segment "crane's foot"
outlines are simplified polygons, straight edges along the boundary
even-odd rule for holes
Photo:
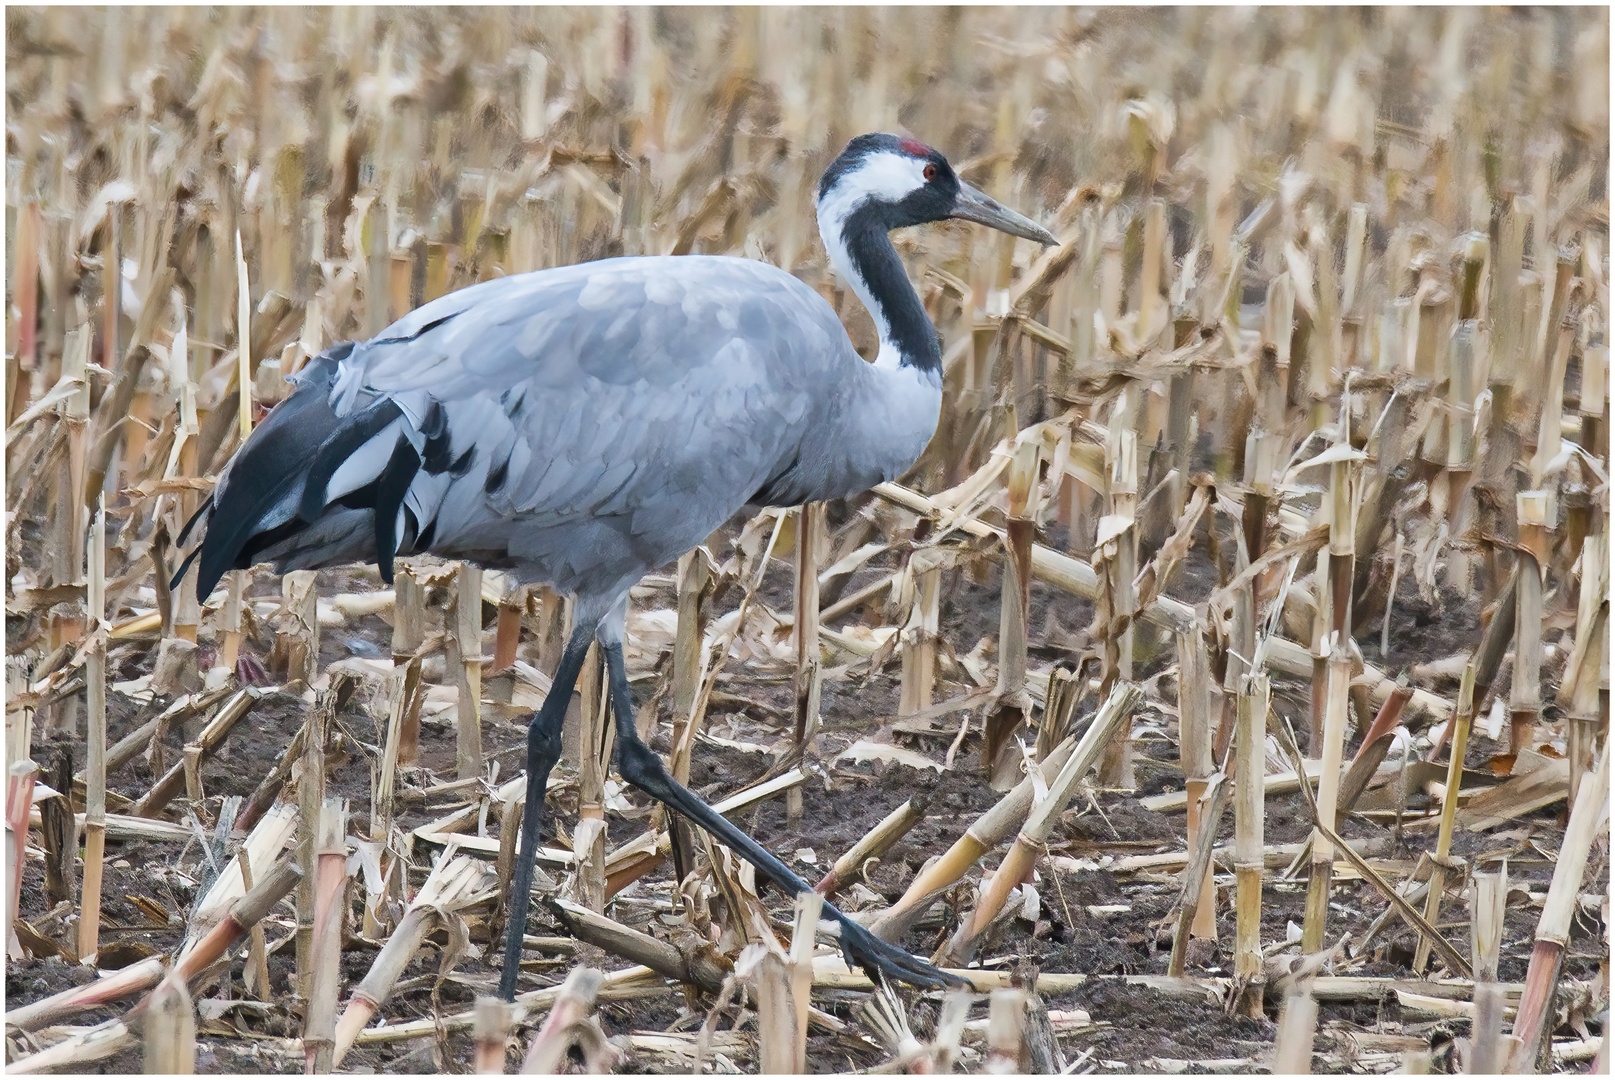
[[[840,912],[833,911],[839,924],[842,953],[849,967],[861,967],[872,980],[878,981],[883,977],[925,989],[972,988],[967,980],[936,967],[927,961],[877,937],[867,929]]]
[[[792,896],[810,891],[812,887],[777,857],[673,778],[658,755],[643,744],[635,727],[635,713],[620,642],[602,641],[608,668],[611,702],[617,725],[616,756],[617,770],[623,779],[703,829],[757,869],[759,874]],[[822,916],[839,922],[842,952],[850,967],[862,967],[874,981],[885,978],[928,989],[971,986],[967,981],[942,971],[928,962],[882,940],[826,902]]]

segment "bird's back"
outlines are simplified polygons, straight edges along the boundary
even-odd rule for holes
[[[801,282],[768,264],[725,257],[650,257],[607,260],[493,280],[439,298],[402,318],[369,342],[339,346],[309,363],[290,398],[271,413],[221,477],[201,551],[199,588],[210,589],[225,569],[263,560],[287,569],[375,558],[389,578],[393,554],[428,551],[510,568],[568,591],[609,590],[688,550],[746,503],[801,475],[819,451],[804,439],[858,391],[863,368],[828,304]]]

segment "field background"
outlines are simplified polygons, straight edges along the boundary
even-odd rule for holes
[[[926,792],[911,829],[837,892],[848,911],[886,910],[1020,774],[1021,750],[1041,759],[1122,682],[1140,683],[1144,701],[1077,790],[1048,803],[1031,850],[1003,855],[1026,809],[902,939],[1038,989],[969,1007],[851,988],[820,958],[804,1052],[755,953],[725,990],[683,993],[553,910],[536,917],[512,1066],[550,1015],[539,1058],[571,1038],[591,1068],[741,1070],[797,1062],[820,1072],[922,1060],[1114,1072],[1269,1066],[1334,1071],[1456,1070],[1512,1052],[1507,1034],[1548,1034],[1520,1060],[1584,1071],[1602,1046],[1608,991],[1607,808],[1609,27],[1606,9],[382,9],[7,8],[6,483],[8,858],[7,1062],[133,1072],[146,1054],[194,1054],[199,1071],[294,1071],[344,1054],[342,1069],[469,1070],[480,1038],[495,1062],[505,1018],[472,1006],[494,983],[524,711],[541,699],[566,611],[557,598],[422,559],[389,590],[371,569],[238,576],[212,600],[165,588],[181,525],[289,372],[331,343],[370,336],[427,299],[489,277],[629,253],[738,254],[779,264],[822,291],[868,356],[873,324],[828,268],[811,212],[817,176],[852,135],[897,130],[939,147],[964,177],[1062,236],[1051,252],[958,222],[895,237],[943,341],[948,392],[939,436],[901,487],[814,514],[738,520],[636,592],[630,658],[646,726],[712,800],[777,779],[738,819],[813,881],[908,797]],[[790,943],[791,907],[703,847],[681,901],[639,798],[602,776],[585,693],[551,794],[550,891],[722,970],[767,921]],[[1214,788],[1243,707],[1261,698],[1251,762],[1270,779],[1204,892],[1182,886],[1192,851],[1182,792]],[[249,825],[260,880],[287,848],[311,873],[265,913],[233,965],[197,965],[129,1018],[172,956],[190,956],[244,886],[226,872]],[[1370,868],[1302,846],[1354,758],[1374,777],[1338,828]],[[1426,952],[1371,877],[1406,891],[1461,955]],[[375,1027],[350,1051],[332,1025],[372,967]],[[1033,857],[1037,878],[1007,895],[980,880],[1007,859]],[[1449,785],[1446,744],[1474,715],[1465,770]],[[1408,699],[1390,737],[1362,737],[1387,698]],[[1246,937],[1236,937],[1237,880],[1260,880]],[[587,978],[553,990],[577,963],[608,972],[596,1005]],[[1472,707],[1452,726],[1466,662],[1475,665]],[[1258,654],[1272,684],[1243,678]]]

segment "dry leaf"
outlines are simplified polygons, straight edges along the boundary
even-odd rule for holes
[[[899,764],[916,769],[934,768],[939,773],[944,772],[944,766],[918,753],[887,743],[879,743],[865,739],[854,743],[837,758],[850,758],[853,762],[876,761]]]

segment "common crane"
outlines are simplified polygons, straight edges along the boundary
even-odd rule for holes
[[[365,342],[339,344],[309,362],[292,380],[296,387],[237,451],[202,509],[206,533],[174,581],[197,559],[199,595],[209,594],[227,570],[272,561],[278,571],[374,560],[388,582],[396,555],[427,552],[511,571],[524,581],[544,581],[574,597],[574,624],[546,699],[529,723],[526,797],[499,992],[508,1001],[515,993],[548,774],[560,755],[562,722],[591,639],[603,649],[616,725],[616,766],[622,778],[706,830],[793,896],[810,884],[673,778],[638,735],[622,650],[629,586],[696,546],[746,505],[786,506],[855,495],[902,474],[935,433],[943,391],[938,338],[887,235],[893,229],[957,217],[1048,245],[1058,242],[1048,231],[959,179],[942,154],[914,140],[872,133],[853,139],[822,176],[817,193],[817,224],[832,263],[874,317],[880,346],[873,364],[861,360],[829,303],[786,271],[758,261],[716,256],[617,258],[498,278],[432,300]],[[923,987],[945,986],[958,980],[885,941],[826,903],[848,962]]]

